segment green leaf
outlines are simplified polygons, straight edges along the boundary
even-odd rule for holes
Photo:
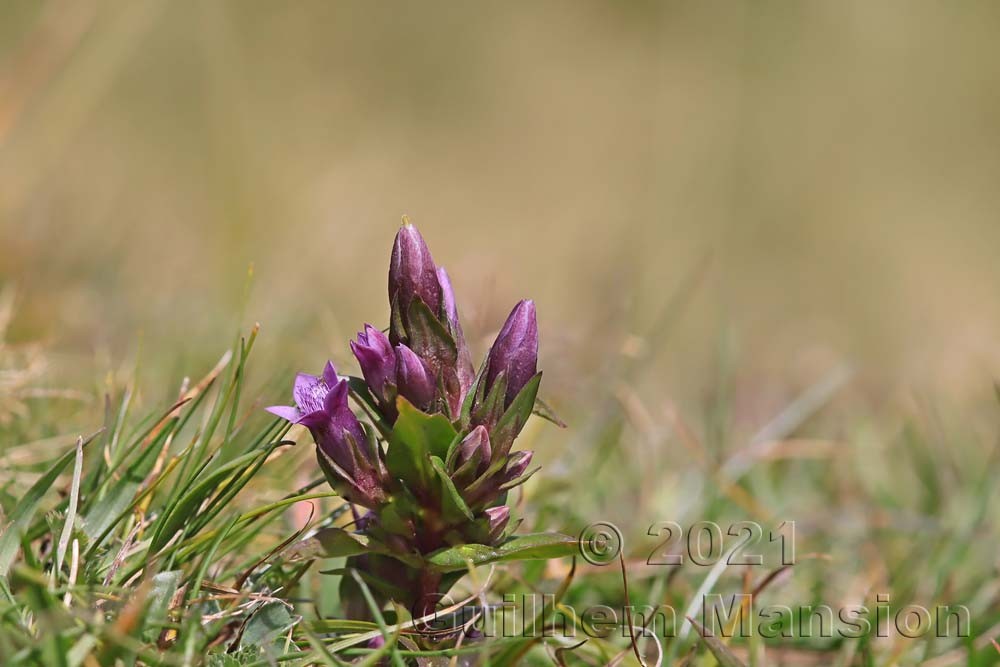
[[[302,542],[291,550],[289,554],[289,558],[329,558],[351,556],[369,552],[370,539],[366,536],[349,532],[337,527],[328,527],[320,530],[313,536]]]
[[[270,446],[262,450],[253,451],[238,457],[205,475],[203,479],[182,496],[168,516],[160,522],[159,529],[152,539],[149,551],[153,553],[159,551],[188,520],[196,514],[203,501],[216,492],[224,480],[231,476],[241,474],[260,457],[266,457],[274,448]]]
[[[471,421],[471,414],[473,406],[482,400],[482,396],[481,387],[483,387],[484,378],[488,368],[488,357],[483,360],[472,384],[469,388],[460,410],[459,422],[463,429],[469,425]]]
[[[74,468],[67,513],[57,546],[56,570],[61,571],[72,534],[76,517],[78,506],[82,473],[83,451],[83,440],[80,436],[77,441]]]
[[[289,612],[288,608],[283,603],[275,601],[264,605],[248,620],[240,641],[241,648],[250,647],[261,647],[277,638],[299,622],[302,617],[293,617]]]
[[[10,516],[10,522],[5,526],[0,534],[0,576],[7,575],[16,555],[23,533],[31,523],[40,501],[56,480],[70,461],[74,460],[76,455],[76,446],[60,457],[53,465],[27,492],[19,501]],[[83,446],[93,440],[97,432],[84,441]]]
[[[84,519],[83,527],[86,534],[93,540],[104,537],[113,524],[127,509],[135,498],[140,486],[152,470],[164,442],[171,433],[173,424],[178,420],[172,419],[154,439],[141,445],[143,448],[135,459],[122,473],[119,479],[115,481],[105,495],[94,503]]]
[[[738,658],[732,652],[725,644],[713,635],[704,627],[689,616],[687,619],[698,632],[704,642],[721,667],[746,667],[744,663]]]
[[[409,340],[409,346],[420,358],[433,360],[431,364],[432,368],[439,369],[448,366],[454,367],[457,357],[457,345],[445,326],[437,319],[431,309],[417,296],[411,303],[408,310],[407,332]]]
[[[507,410],[500,419],[490,433],[491,441],[496,443],[501,450],[499,454],[506,454],[514,440],[530,416],[534,406],[542,374],[540,371],[528,381],[511,403]],[[496,450],[493,456],[497,456]]]
[[[464,518],[472,522],[474,516],[455,486],[448,474],[443,461],[438,456],[431,456],[430,462],[440,481],[441,489],[442,510],[446,521],[460,521]]]
[[[538,533],[515,537],[498,546],[490,546],[479,544],[468,544],[439,550],[429,555],[426,560],[439,571],[449,572],[467,569],[469,563],[475,566],[504,561],[510,561],[561,558],[578,553],[579,543],[577,538],[557,533]]]
[[[456,431],[447,418],[440,414],[430,415],[423,413],[403,398],[399,396],[397,403],[399,415],[394,425],[386,455],[386,465],[390,473],[415,489],[428,489],[434,476],[429,457],[434,456],[441,458],[446,457],[450,445],[457,435]]]
[[[499,488],[500,491],[507,491],[523,484],[542,468],[538,466],[519,477],[502,484]]]
[[[533,410],[533,414],[542,418],[552,423],[561,428],[565,428],[568,426],[543,399],[539,397],[536,398]]]
[[[159,634],[163,623],[167,620],[170,603],[180,584],[183,573],[180,569],[156,573],[152,578],[152,588],[150,594],[148,606],[142,620],[145,630],[144,634],[147,641],[154,641]]]
[[[504,412],[504,404],[507,388],[507,372],[502,370],[498,373],[494,379],[488,395],[484,396],[476,407],[473,416],[474,423],[485,424],[497,423]]]
[[[320,618],[311,621],[309,624],[310,629],[319,633],[344,633],[367,632],[373,630],[377,630],[378,625],[371,621],[364,621],[349,619],[325,618]]]

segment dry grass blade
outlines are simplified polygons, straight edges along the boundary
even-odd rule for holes
[[[554,658],[556,663],[561,667],[568,667],[566,661],[566,656],[586,644],[588,640],[584,640],[570,646],[561,647],[554,649]]]
[[[77,437],[76,454],[68,507],[66,516],[57,547],[56,571],[61,571],[66,552],[68,547],[76,517],[79,498],[83,456],[83,437]]]
[[[297,531],[262,557],[238,576],[234,583],[234,587],[237,591],[242,589],[245,582],[251,575],[255,569],[268,560],[278,554],[294,542],[298,540],[301,536],[309,527],[315,512],[315,503],[309,503],[310,509],[310,513],[308,518],[302,528]]]
[[[696,629],[709,650],[716,659],[721,667],[747,667],[739,658],[737,658],[727,646],[692,618],[688,615],[687,620]]]

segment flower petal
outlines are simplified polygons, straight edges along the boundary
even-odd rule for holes
[[[315,410],[301,416],[297,423],[305,426],[311,430],[318,429],[326,429],[330,421],[330,416],[327,410]],[[316,435],[314,432],[314,439]]]
[[[333,388],[325,395],[323,403],[323,409],[331,415],[341,410],[348,409],[348,396],[349,388],[347,380],[341,380],[333,386]]]
[[[266,408],[266,411],[293,423],[297,423],[301,417],[300,411],[295,406],[272,406]]]
[[[299,373],[296,377],[293,389],[293,397],[300,411],[304,413],[310,413],[323,408],[324,399],[329,391],[327,384],[320,378],[306,373]]]
[[[333,364],[328,359],[323,371],[323,379],[328,387],[333,387],[339,382],[339,378]]]

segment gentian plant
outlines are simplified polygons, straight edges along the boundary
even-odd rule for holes
[[[329,361],[320,375],[298,374],[293,387],[295,407],[275,406],[267,410],[309,430],[315,442],[318,462],[328,482],[355,509],[354,529],[326,528],[317,537],[327,556],[348,556],[348,567],[358,571],[380,605],[391,601],[422,617],[432,613],[441,596],[472,566],[503,560],[556,557],[571,553],[577,543],[567,536],[548,533],[513,537],[508,493],[533,475],[531,451],[512,451],[516,438],[533,412],[542,374],[537,370],[538,332],[534,302],[524,299],[513,308],[477,374],[463,333],[454,294],[447,272],[436,265],[420,232],[405,220],[392,247],[388,285],[390,320],[386,332],[367,323],[350,346],[360,366],[362,378],[340,376]],[[354,618],[371,616],[356,579],[345,575],[341,589],[346,613]],[[348,403],[351,397],[366,419],[360,420]]]

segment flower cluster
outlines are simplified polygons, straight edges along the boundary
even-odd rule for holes
[[[538,331],[533,301],[520,301],[512,310],[478,372],[474,371],[471,354],[464,336],[452,287],[446,271],[435,264],[426,243],[416,228],[405,221],[396,237],[390,260],[388,291],[391,315],[387,332],[367,324],[350,345],[364,378],[341,378],[329,362],[320,376],[298,374],[293,391],[296,406],[269,407],[270,412],[309,429],[316,443],[318,460],[331,485],[348,501],[369,510],[358,522],[366,536],[380,545],[376,553],[399,557],[420,557],[456,544],[499,544],[506,536],[510,515],[506,500],[507,491],[528,479],[532,452],[510,450],[533,409],[541,374],[537,371]],[[361,423],[348,405],[349,395],[368,413],[371,423]]]

